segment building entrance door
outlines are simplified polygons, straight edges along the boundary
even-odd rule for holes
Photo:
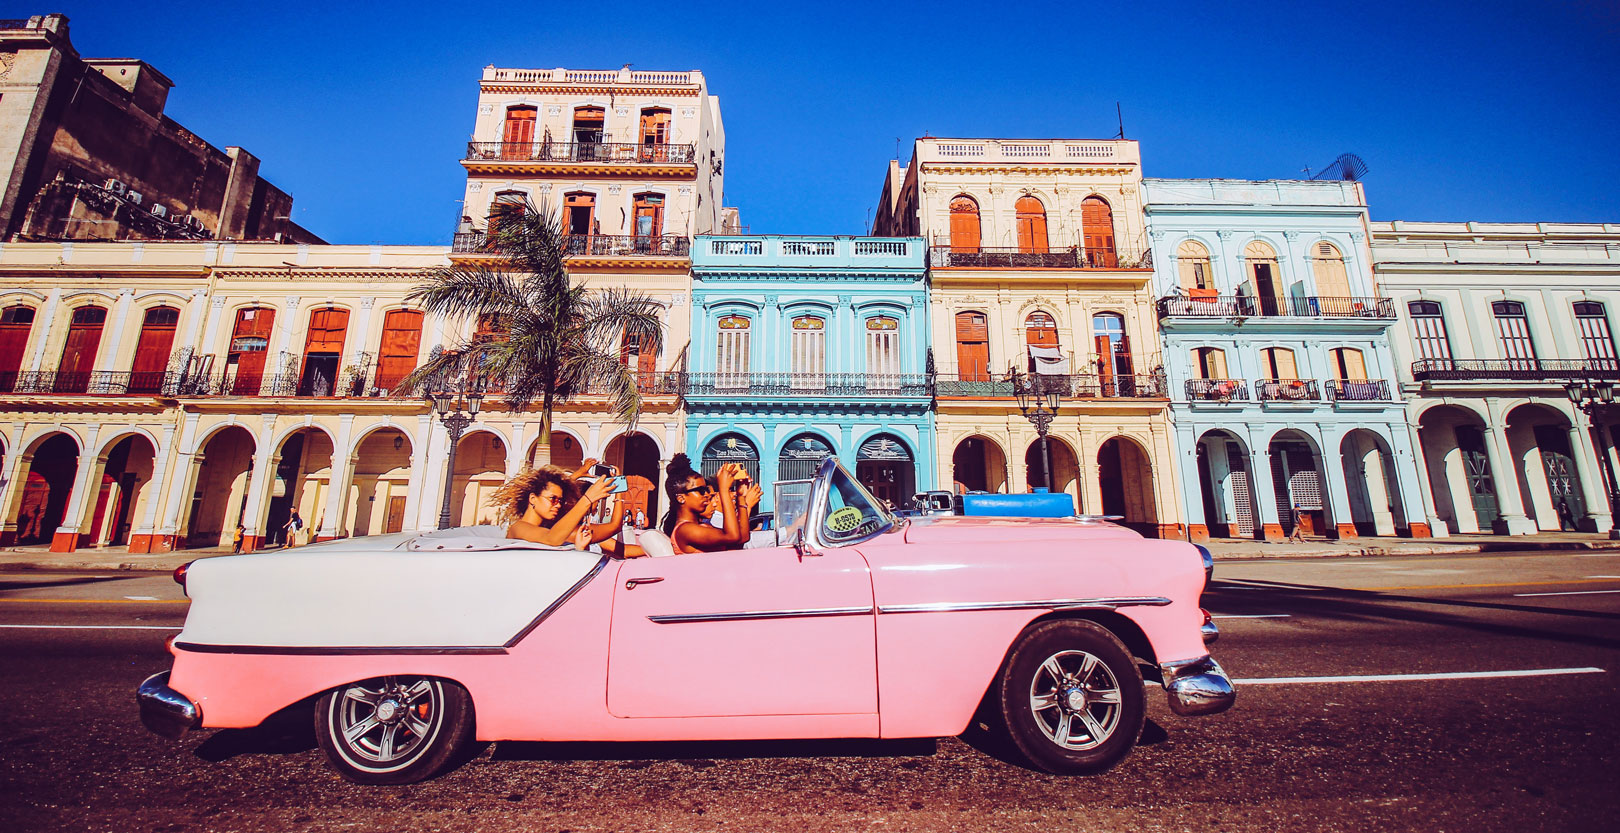
[[[1475,427],[1457,427],[1456,432],[1458,448],[1461,453],[1474,511],[1479,529],[1486,530],[1491,529],[1500,514],[1494,483],[1494,479],[1484,445],[1483,434]]]
[[[1560,530],[1572,531],[1577,529],[1577,520],[1585,514],[1584,497],[1580,489],[1575,465],[1566,432],[1561,427],[1545,425],[1535,427],[1535,434],[1547,479],[1548,486],[1555,513],[1559,520]]]

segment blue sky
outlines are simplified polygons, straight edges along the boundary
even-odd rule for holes
[[[1116,132],[1115,101],[1122,105],[1127,136],[1140,141],[1147,176],[1289,178],[1352,150],[1372,168],[1367,183],[1373,219],[1620,222],[1620,2],[1345,3],[1323,8],[1291,2],[933,3],[922,5],[607,3],[315,4],[59,3],[7,13],[68,13],[75,45],[87,57],[141,57],[175,80],[167,112],[217,146],[241,145],[263,159],[262,174],[295,196],[294,219],[333,243],[448,243],[459,213],[464,176],[457,162],[472,127],[481,66],[702,69],[720,99],[727,132],[727,198],[755,233],[864,233],[887,160],[918,135],[1107,138]]]

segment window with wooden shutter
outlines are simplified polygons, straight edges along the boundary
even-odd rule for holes
[[[1027,195],[1018,199],[1015,204],[1016,216],[1016,230],[1018,245],[1021,252],[1044,253],[1048,250],[1046,215],[1043,204],[1035,197]]]
[[[1534,369],[1536,362],[1536,353],[1529,328],[1525,306],[1522,302],[1500,301],[1492,303],[1492,311],[1496,322],[1497,334],[1504,358],[1510,360],[1510,367],[1514,369]]]
[[[641,110],[640,127],[640,145],[639,152],[643,162],[659,162],[668,161],[667,147],[671,125],[671,115],[669,110],[664,108],[649,108]]]
[[[956,314],[957,365],[959,378],[964,381],[989,381],[988,330],[986,313],[977,311],[969,311]]]
[[[0,311],[0,393],[13,392],[16,388],[36,311],[31,307],[16,305]]]
[[[1451,359],[1448,335],[1440,304],[1432,301],[1416,301],[1408,303],[1408,309],[1411,320],[1414,339],[1417,349],[1417,357],[1421,360],[1447,361]]]
[[[1291,349],[1278,347],[1268,347],[1261,350],[1262,364],[1263,371],[1269,374],[1268,378],[1276,380],[1293,380],[1299,378],[1294,353]]]
[[[1201,243],[1189,240],[1179,244],[1176,256],[1180,287],[1192,297],[1197,298],[1215,295],[1210,269],[1211,264],[1207,249]]]
[[[590,161],[596,158],[596,146],[604,141],[605,112],[604,108],[592,106],[575,107],[572,128],[574,141],[578,146],[575,158],[581,161]]]
[[[638,246],[652,246],[653,240],[662,234],[662,218],[665,199],[663,195],[647,193],[635,195],[634,212],[634,231]]]
[[[1364,355],[1359,349],[1342,347],[1331,349],[1331,357],[1336,375],[1336,379],[1348,381],[1365,381],[1367,377]]]
[[[180,310],[174,307],[160,306],[146,310],[131,367],[132,373],[128,392],[145,394],[161,392],[164,377],[172,350]]]
[[[657,351],[639,337],[627,333],[621,338],[620,358],[621,364],[633,368],[637,378],[638,389],[645,393],[653,391],[657,364]]]
[[[716,387],[724,389],[743,389],[747,387],[750,364],[750,342],[751,320],[744,316],[730,315],[720,318],[717,324],[716,361]]]
[[[494,239],[502,223],[520,221],[526,212],[527,195],[520,191],[501,191],[494,196],[488,217],[487,230],[490,240]]]
[[[1026,343],[1031,346],[1051,348],[1056,348],[1060,347],[1056,322],[1051,314],[1039,310],[1028,315],[1025,322],[1026,336]]]
[[[1312,268],[1316,284],[1315,295],[1321,298],[1347,298],[1351,296],[1346,268],[1342,255],[1334,245],[1326,241],[1320,241],[1312,248]]]
[[[790,351],[790,363],[791,383],[794,388],[816,389],[825,388],[825,319],[815,316],[804,315],[796,317],[792,320]]]
[[[1199,347],[1192,350],[1193,365],[1200,379],[1213,380],[1223,380],[1228,378],[1224,350],[1213,347]]]
[[[258,307],[238,310],[227,355],[227,373],[231,376],[230,388],[233,395],[244,396],[259,394],[266,364],[268,341],[273,329],[275,309]]]
[[[978,202],[965,195],[959,195],[953,199],[950,205],[950,241],[952,252],[976,253],[979,249],[981,238],[981,225]]]
[[[573,192],[565,195],[565,209],[568,234],[575,237],[589,237],[595,233],[595,195],[587,192]]]
[[[503,130],[502,159],[525,159],[533,156],[533,145],[537,115],[537,108],[530,106],[515,106],[507,109]]]
[[[382,391],[393,391],[402,379],[415,369],[420,348],[421,334],[424,316],[419,310],[390,310],[385,317],[383,332],[379,348],[378,366],[373,386]]]
[[[348,310],[332,307],[311,310],[297,394],[305,396],[328,396],[336,394],[349,316]]]
[[[1111,208],[1107,201],[1097,196],[1089,196],[1082,201],[1082,237],[1088,266],[1095,268],[1113,268],[1117,266],[1117,257]]]
[[[58,366],[54,391],[59,392],[83,392],[87,390],[100,342],[106,317],[106,309],[94,306],[86,306],[74,310],[71,317],[70,326]]]
[[[882,389],[898,389],[900,385],[901,363],[901,352],[899,322],[894,317],[877,316],[866,319],[866,334],[868,387]]]
[[[1584,301],[1574,303],[1573,308],[1581,338],[1584,357],[1591,363],[1594,369],[1614,370],[1620,368],[1620,364],[1616,358],[1616,351],[1610,328],[1607,321],[1605,305],[1599,302]]]
[[[1117,379],[1123,380],[1131,378],[1134,372],[1128,337],[1125,332],[1123,316],[1115,313],[1101,313],[1094,315],[1092,325],[1099,374],[1104,385],[1104,395],[1113,395],[1109,383]]]

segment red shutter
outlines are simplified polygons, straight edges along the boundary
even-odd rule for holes
[[[270,308],[252,308],[238,311],[227,361],[235,364],[235,376],[232,388],[232,395],[256,395],[260,389],[267,353],[268,341],[273,330],[275,310]],[[238,349],[238,339],[262,339],[265,343],[254,349]]]
[[[33,310],[25,307],[14,307],[6,310],[5,323],[0,323],[0,392],[10,392],[15,389],[16,381],[21,368],[26,346],[32,326]],[[25,317],[27,321],[12,321]]]
[[[311,311],[310,323],[304,351],[306,355],[310,353],[342,353],[349,314],[347,310],[335,308],[324,308]]]
[[[1020,252],[1045,253],[1048,249],[1048,238],[1044,208],[1038,199],[1031,196],[1023,196],[1016,202],[1017,238]]]
[[[959,378],[966,381],[989,381],[988,356],[988,335],[987,318],[983,312],[963,312],[956,315],[956,331]]]
[[[1055,322],[1048,314],[1036,312],[1030,315],[1026,320],[1026,337],[1028,345],[1052,348],[1059,348],[1059,342]]]
[[[527,158],[532,155],[532,147],[537,113],[537,109],[532,107],[514,107],[507,110],[503,133],[502,158],[513,159]]]
[[[1099,378],[1104,390],[1110,390],[1109,384],[1115,376],[1113,357],[1113,346],[1111,340],[1106,336],[1095,336],[1094,340],[1098,366]]]
[[[379,364],[374,386],[391,391],[400,380],[414,370],[420,346],[423,313],[412,310],[394,310],[387,313],[379,353]]]
[[[166,371],[173,345],[178,317],[178,310],[171,307],[156,307],[146,312],[131,368],[132,374],[129,389],[131,393],[155,393],[161,390],[163,375]]]
[[[976,253],[980,247],[981,235],[980,219],[977,204],[970,197],[956,197],[950,205],[950,234],[952,251]]]
[[[58,366],[55,388],[56,392],[83,392],[87,390],[103,329],[105,318],[105,310],[98,307],[83,307],[74,311],[72,321]]]
[[[1082,203],[1082,234],[1089,264],[1094,267],[1111,268],[1117,266],[1117,260],[1111,211],[1107,202],[1098,197],[1087,197]]]

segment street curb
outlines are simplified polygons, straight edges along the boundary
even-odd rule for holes
[[[1435,555],[1473,554],[1496,552],[1522,552],[1531,551],[1564,552],[1576,550],[1599,551],[1620,551],[1620,541],[1584,541],[1516,542],[1510,540],[1500,542],[1383,547],[1371,546],[1355,550],[1288,550],[1277,552],[1223,552],[1211,548],[1214,560],[1285,559],[1343,557],[1389,557]]]

